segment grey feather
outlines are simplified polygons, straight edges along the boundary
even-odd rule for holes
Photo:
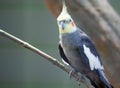
[[[105,76],[103,71],[104,69],[102,67],[102,63],[99,55],[96,49],[94,44],[91,40],[84,32],[79,29],[78,28],[75,32],[71,33],[62,34],[60,37],[61,46],[60,46],[62,50],[61,49],[63,56],[62,54],[62,59],[63,57],[65,61],[69,63],[72,68],[74,68],[75,71],[79,72],[84,75],[88,77],[89,78],[90,78],[92,84],[96,86],[95,88],[106,88],[105,86],[107,86],[107,88],[113,88],[112,87],[109,83],[109,82]],[[84,52],[84,45],[90,50],[90,54],[98,58],[94,59],[95,60],[99,62],[100,63],[99,67],[93,67],[95,68],[91,70],[90,62],[91,58],[87,57],[87,53]],[[96,65],[98,64],[94,63],[95,65],[93,66],[98,66]]]

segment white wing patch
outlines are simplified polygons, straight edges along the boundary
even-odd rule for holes
[[[88,46],[87,48],[84,44],[83,46],[84,48],[84,52],[87,57],[89,61],[89,63],[91,70],[98,69],[104,69],[99,60],[99,57],[94,55],[90,50]]]

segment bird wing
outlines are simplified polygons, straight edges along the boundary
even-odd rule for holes
[[[93,70],[97,69],[95,70],[99,69],[103,70],[103,68],[100,57],[95,47],[95,46],[89,37],[85,35],[81,36],[80,40],[81,38],[81,43],[78,50],[79,50],[81,57],[85,64],[86,63],[87,66],[88,64],[91,70]]]
[[[59,44],[59,51],[61,58],[62,56],[62,60],[65,64],[69,65],[70,64],[65,54],[64,53],[63,49],[60,43]]]
[[[101,61],[100,57],[96,49],[94,44],[91,40],[87,35],[84,35],[80,37],[80,40],[81,44],[79,46],[79,50],[78,48],[82,61],[83,59],[84,64],[85,62],[87,67],[89,65],[90,70],[93,72],[95,72],[95,74],[99,75],[100,79],[104,84],[104,86],[107,86],[107,88],[113,88],[111,84],[109,82],[104,73],[104,68]],[[89,74],[88,75],[89,77]],[[95,81],[95,78],[94,79]]]

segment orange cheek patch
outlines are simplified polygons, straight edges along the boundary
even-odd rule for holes
[[[72,24],[73,28],[75,24],[74,23],[73,21]]]

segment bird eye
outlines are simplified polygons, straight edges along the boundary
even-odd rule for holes
[[[66,23],[65,19],[64,21],[63,19],[63,23]]]
[[[69,21],[69,23],[73,21],[70,19],[69,19],[68,23]]]

